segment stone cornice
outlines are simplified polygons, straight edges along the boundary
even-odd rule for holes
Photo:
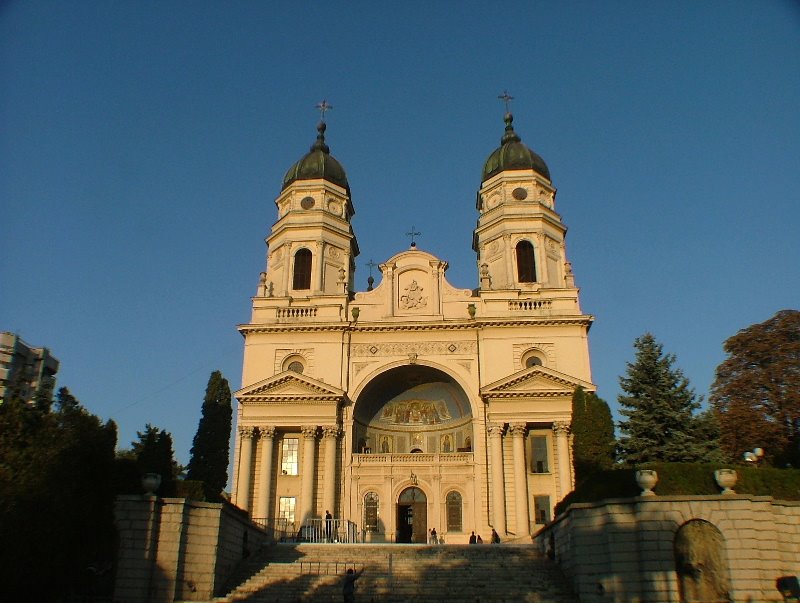
[[[488,327],[511,328],[529,325],[544,326],[555,326],[574,325],[590,327],[595,318],[591,315],[577,315],[573,317],[516,317],[505,319],[480,319],[465,321],[450,322],[433,321],[429,323],[387,323],[361,324],[337,323],[333,324],[317,323],[278,324],[270,325],[241,324],[237,328],[243,336],[252,333],[311,332],[379,332],[475,330]]]

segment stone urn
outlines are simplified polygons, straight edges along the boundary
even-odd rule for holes
[[[154,473],[146,473],[142,478],[142,487],[144,488],[146,495],[151,496],[155,496],[157,491],[161,484],[162,479],[160,474]]]
[[[640,496],[654,496],[653,488],[654,488],[658,481],[658,476],[656,470],[638,470],[635,475],[637,483],[642,490]]]
[[[738,473],[733,469],[719,469],[714,471],[714,478],[717,483],[722,489],[722,494],[732,494],[736,493],[732,489],[736,483],[738,478]]]

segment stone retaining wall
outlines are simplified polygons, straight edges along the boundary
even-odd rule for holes
[[[122,496],[117,498],[115,515],[119,538],[119,547],[114,596],[115,603],[170,603],[174,601],[207,601],[217,594],[234,569],[245,556],[263,545],[267,536],[249,521],[245,514],[232,506],[173,498],[159,498],[152,496]]]
[[[731,601],[746,603],[778,602],[783,600],[775,585],[777,577],[800,574],[800,501],[775,501],[770,497],[729,494],[714,496],[656,496],[606,500],[595,503],[573,504],[559,518],[536,534],[534,540],[542,551],[554,556],[583,603],[620,602],[681,602],[674,544],[677,530],[688,521],[699,519],[710,523],[721,533],[723,553],[727,558]]]

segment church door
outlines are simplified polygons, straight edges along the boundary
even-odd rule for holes
[[[402,491],[398,500],[397,511],[397,526],[396,541],[400,543],[427,543],[427,500],[423,491],[415,486]]]

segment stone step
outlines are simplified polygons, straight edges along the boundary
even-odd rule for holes
[[[242,566],[236,576],[237,585],[226,596],[215,599],[215,603],[232,603],[245,600],[249,603],[272,602],[341,601],[344,571],[348,568],[367,569],[357,582],[357,600],[366,602],[372,600],[386,602],[425,601],[493,602],[570,603],[578,602],[557,566],[530,545],[396,545],[283,544],[271,546],[260,552]]]

